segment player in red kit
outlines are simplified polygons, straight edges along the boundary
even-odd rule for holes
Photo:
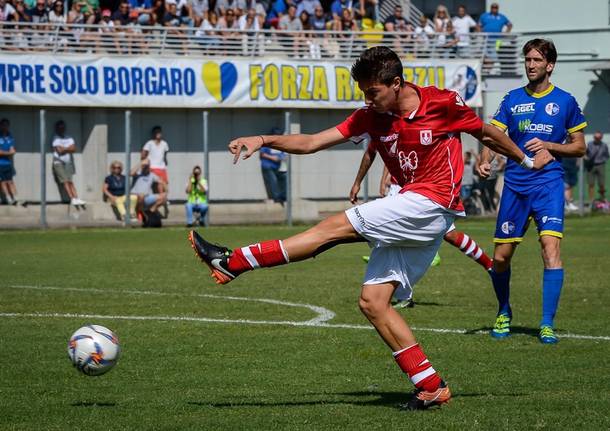
[[[422,409],[448,402],[451,393],[422,350],[406,322],[389,303],[396,288],[410,289],[425,273],[441,242],[443,236],[455,218],[464,214],[459,197],[460,182],[463,168],[460,132],[468,132],[480,140],[489,135],[486,145],[529,168],[540,168],[553,159],[547,151],[538,152],[534,159],[527,158],[507,136],[494,127],[482,123],[456,93],[431,87],[422,88],[404,82],[402,65],[397,55],[387,47],[374,47],[364,51],[352,67],[352,75],[364,94],[367,107],[358,110],[338,126],[312,135],[254,136],[235,139],[228,145],[236,163],[240,157],[245,159],[264,146],[295,154],[308,154],[336,145],[351,137],[368,133],[391,173],[405,178],[405,185],[399,195],[366,203],[329,217],[310,229],[283,240],[265,241],[233,250],[207,242],[194,231],[190,231],[189,237],[196,254],[211,270],[218,283],[227,283],[242,273],[261,267],[269,267],[307,259],[341,243],[369,241],[373,246],[359,300],[361,310],[391,350],[398,365],[416,386],[416,390],[403,406],[408,409]]]

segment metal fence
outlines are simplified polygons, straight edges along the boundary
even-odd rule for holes
[[[98,25],[13,23],[9,22],[0,27],[0,49],[4,52],[36,52],[57,54],[131,56],[190,56],[221,57],[236,56],[257,58],[265,56],[297,59],[320,59],[353,60],[367,47],[382,44],[391,47],[406,61],[413,60],[462,58],[477,59],[483,61],[483,75],[515,76],[520,74],[518,34],[508,34],[472,33],[455,45],[451,45],[451,40],[446,34],[438,33],[425,37],[412,33],[390,33],[376,29],[355,32],[333,31],[302,31],[297,33],[277,30],[216,30],[212,32],[190,27],[130,26],[119,26],[111,27]]]

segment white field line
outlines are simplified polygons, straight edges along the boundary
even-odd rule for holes
[[[223,296],[203,294],[186,294],[146,291],[99,289],[67,288],[44,286],[10,286],[10,288],[21,289],[50,290],[83,292],[132,294],[164,296],[198,297],[259,302],[295,307],[304,307],[315,311],[319,314],[316,318],[305,321],[278,321],[239,319],[223,319],[183,316],[146,316],[124,315],[108,315],[69,313],[20,313],[0,312],[0,318],[67,318],[113,320],[156,321],[167,321],[217,323],[260,325],[274,325],[300,327],[313,327],[346,329],[369,330],[375,329],[369,325],[328,323],[327,321],[335,317],[335,313],[322,307],[306,304],[292,303],[269,299]],[[464,335],[469,334],[486,335],[489,331],[472,331],[465,329],[411,327],[415,331]],[[560,333],[560,338],[567,338],[585,340],[610,341],[610,336],[596,336],[565,333]]]

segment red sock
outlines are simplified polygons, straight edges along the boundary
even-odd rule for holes
[[[261,267],[271,267],[283,264],[288,263],[288,257],[280,240],[271,240],[236,249],[228,258],[228,269],[233,273],[237,274]]]
[[[456,230],[456,236],[455,241],[446,238],[446,241],[458,248],[466,255],[473,259],[487,270],[491,269],[493,264],[491,259],[486,254],[482,248],[471,238],[466,234]]]
[[[441,382],[441,378],[436,372],[418,344],[415,344],[407,348],[393,353],[395,359],[401,370],[407,374],[415,386],[419,389],[423,389],[430,392],[437,390]]]

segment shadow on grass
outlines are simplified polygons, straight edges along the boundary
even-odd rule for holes
[[[513,334],[527,335],[538,338],[539,333],[539,328],[535,328],[519,326],[511,326],[510,330],[512,335]],[[492,327],[479,327],[481,328],[472,329],[465,332],[465,334],[470,335],[480,335],[481,332],[487,332],[487,333],[491,331]]]
[[[203,407],[226,408],[253,407],[291,407],[325,405],[345,405],[368,406],[381,406],[398,408],[399,404],[405,403],[409,397],[409,393],[405,392],[378,392],[358,391],[356,392],[351,392],[323,394],[305,394],[310,396],[325,397],[312,400],[265,401],[239,400],[223,402],[190,401],[186,404]],[[459,393],[453,395],[453,398],[470,397],[482,397],[493,396],[493,394],[477,393]],[[504,396],[520,396],[523,394],[501,394]]]
[[[116,403],[112,402],[108,402],[88,401],[79,401],[71,404],[71,406],[76,407],[115,407]]]

